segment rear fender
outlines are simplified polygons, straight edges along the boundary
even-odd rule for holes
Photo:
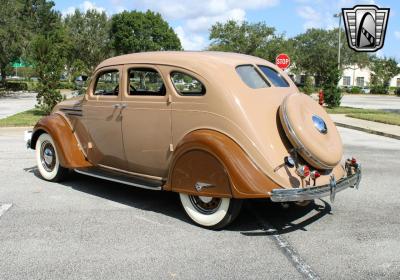
[[[228,136],[216,131],[203,129],[194,131],[185,136],[177,147],[174,154],[167,182],[164,189],[188,194],[218,197],[251,198],[264,198],[269,197],[269,192],[275,188],[279,188],[279,186],[262,172],[252,161],[242,148]],[[205,187],[200,189],[195,186],[199,183],[206,184]]]

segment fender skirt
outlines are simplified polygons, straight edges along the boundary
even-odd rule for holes
[[[60,163],[61,166],[72,169],[76,168],[80,168],[89,167],[93,165],[86,160],[85,156],[81,150],[75,135],[69,124],[64,117],[56,113],[52,114],[44,117],[38,121],[33,130],[31,141],[31,148],[35,150],[36,143],[39,136],[43,133],[48,133],[52,138],[55,144],[57,150]]]
[[[279,185],[264,174],[252,161],[243,149],[229,137],[221,133],[211,130],[196,130],[185,136],[176,148],[173,158],[167,182],[163,189],[176,192],[180,192],[195,195],[219,197],[248,198],[265,198],[270,196],[269,193],[272,189],[279,188]]]

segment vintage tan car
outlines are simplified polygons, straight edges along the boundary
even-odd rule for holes
[[[349,187],[358,187],[361,177],[360,166],[354,158],[341,163],[343,150],[340,135],[325,110],[308,96],[300,93],[288,75],[272,64],[260,58],[232,53],[210,52],[149,52],[125,55],[107,59],[96,68],[84,96],[61,102],[54,109],[51,115],[43,118],[37,123],[28,140],[29,147],[36,150],[37,164],[42,178],[51,181],[60,181],[69,169],[84,174],[146,189],[177,192],[188,216],[197,224],[209,228],[221,228],[233,221],[239,212],[243,199],[263,198],[278,202],[303,202],[326,196],[334,200],[335,193]]]

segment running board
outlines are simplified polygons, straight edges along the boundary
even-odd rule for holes
[[[150,190],[162,190],[163,181],[149,180],[144,179],[117,173],[115,172],[111,172],[100,169],[95,169],[91,168],[89,169],[74,169],[74,171],[81,174],[90,176],[106,180],[123,184]]]

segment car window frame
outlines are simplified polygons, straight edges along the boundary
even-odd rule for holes
[[[244,84],[249,88],[253,90],[257,90],[271,88],[273,85],[271,83],[257,66],[257,65],[249,63],[247,64],[240,64],[235,66],[235,74],[239,77],[240,81]],[[267,85],[267,87],[254,88],[248,85],[242,78],[239,74],[237,70],[237,68],[242,67],[244,66],[250,66],[258,73],[261,78]]]
[[[124,72],[126,76],[126,83],[124,88],[125,92],[125,97],[132,98],[165,98],[169,95],[168,94],[166,86],[166,83],[161,71],[156,67],[152,65],[142,64],[128,64],[124,66],[126,67],[125,68]],[[130,94],[130,88],[129,71],[132,69],[149,69],[153,70],[158,73],[162,81],[164,86],[164,91],[163,89],[164,94],[162,95],[156,94],[158,95],[152,94],[140,95],[136,95]]]
[[[207,91],[205,84],[198,78],[193,75],[183,71],[179,70],[173,70],[169,72],[169,79],[177,95],[184,97],[202,97],[206,95]],[[193,79],[197,80],[202,86],[202,90],[200,93],[192,92],[186,94],[182,94],[176,87],[175,84],[172,79],[172,75],[175,73],[177,73],[189,76]]]
[[[101,68],[96,71],[90,80],[89,92],[88,97],[89,100],[110,100],[108,101],[116,100],[120,100],[122,96],[121,89],[123,88],[121,87],[123,80],[123,74],[122,70],[120,66],[106,66],[108,67]],[[118,71],[119,75],[119,90],[118,95],[96,95],[94,94],[97,84],[98,78],[103,74],[106,72],[110,72],[111,71]]]

